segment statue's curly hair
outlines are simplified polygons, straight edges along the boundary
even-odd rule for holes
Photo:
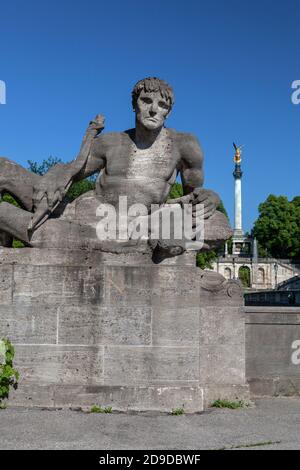
[[[147,77],[137,82],[134,87],[132,93],[132,103],[133,109],[135,109],[136,103],[141,91],[150,92],[155,92],[159,91],[162,97],[168,102],[171,110],[174,103],[174,95],[172,87],[165,81],[160,79],[156,77]]]

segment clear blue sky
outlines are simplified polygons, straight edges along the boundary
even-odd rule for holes
[[[270,193],[286,195],[290,198],[299,195],[300,155],[300,107],[291,103],[291,82],[300,78],[299,55],[300,33],[300,0],[288,0],[277,2],[270,0],[85,0],[17,1],[1,2],[0,34],[1,46],[0,79],[7,84],[7,105],[0,105],[0,153],[26,166],[27,159],[39,161],[53,154],[67,162],[76,156],[85,129],[90,119],[99,112],[106,116],[106,131],[121,130],[132,127],[134,123],[130,95],[134,82],[146,76],[155,75],[169,81],[175,91],[176,102],[167,126],[197,134],[205,153],[205,187],[215,189],[221,196],[232,220],[233,211],[232,140],[244,145],[243,177],[244,228],[249,230],[257,215],[257,207]]]

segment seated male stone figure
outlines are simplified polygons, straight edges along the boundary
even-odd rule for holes
[[[166,128],[164,124],[172,108],[174,101],[172,88],[165,82],[157,78],[146,78],[135,85],[132,94],[132,102],[135,115],[135,128],[127,131],[99,134],[103,128],[103,119],[99,117],[92,121],[86,133],[79,157],[69,164],[59,164],[52,168],[43,176],[36,175],[5,158],[0,159],[0,191],[12,194],[20,204],[21,209],[4,202],[0,203],[0,230],[21,240],[29,246],[57,248],[91,248],[115,251],[114,244],[97,240],[95,228],[97,221],[96,210],[100,203],[109,203],[116,207],[120,196],[127,196],[128,204],[143,203],[150,212],[151,203],[162,206],[168,202],[168,195],[178,173],[180,173],[183,186],[184,196],[175,202],[186,202],[201,203],[204,214],[206,231],[204,248],[209,249],[231,236],[231,231],[224,216],[216,210],[220,200],[214,192],[203,188],[203,155],[197,139],[193,135]],[[96,182],[96,190],[83,195],[70,204],[64,196],[71,183],[92,175],[97,172],[101,172]],[[183,252],[185,247],[168,246],[161,243],[161,248],[174,255]]]

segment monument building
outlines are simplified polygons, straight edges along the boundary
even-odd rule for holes
[[[238,146],[234,143],[235,152],[234,159],[234,169],[233,173],[234,181],[234,231],[231,241],[226,241],[224,253],[212,264],[212,270],[219,273],[227,279],[240,279],[246,288],[253,290],[258,290],[275,289],[284,282],[296,276],[300,276],[300,265],[284,259],[264,258],[259,258],[258,253],[257,240],[251,237],[245,235],[242,222],[242,180],[243,172],[241,167],[242,157],[242,147]]]

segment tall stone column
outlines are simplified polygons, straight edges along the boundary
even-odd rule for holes
[[[237,147],[234,143],[234,147],[236,151],[234,158],[235,167],[234,170],[233,175],[235,183],[235,217],[234,226],[233,245],[232,254],[239,256],[243,248],[245,240],[242,227],[242,191],[241,182],[242,178],[241,161],[241,147]]]
[[[235,168],[233,174],[235,181],[235,224],[234,231],[236,235],[243,235],[242,224],[242,191],[241,182],[242,176],[241,165],[236,163]]]

